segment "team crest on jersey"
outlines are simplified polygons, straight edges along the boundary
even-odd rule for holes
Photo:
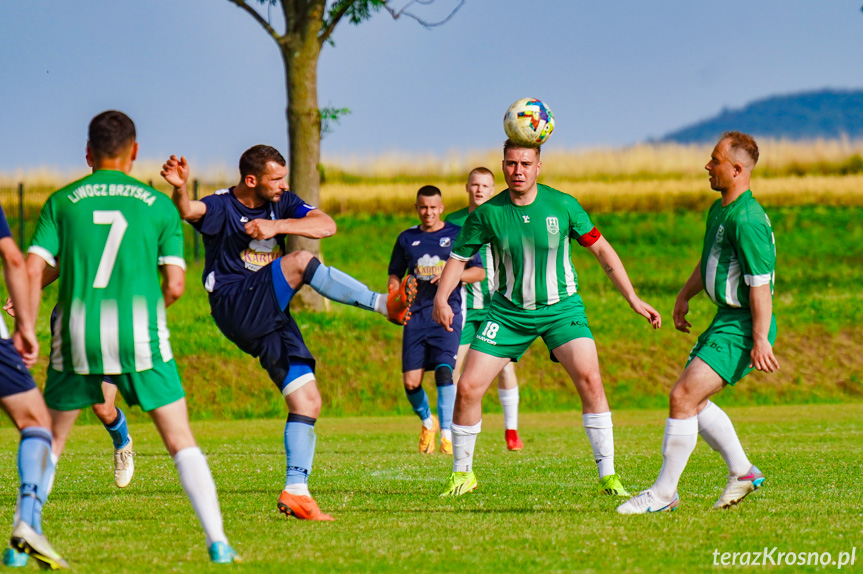
[[[549,234],[554,235],[558,234],[559,230],[559,222],[557,217],[551,216],[546,218],[547,230]]]
[[[720,224],[716,235],[716,239],[715,240],[717,244],[722,243],[724,236],[725,229],[724,226]]]
[[[275,238],[264,240],[252,240],[249,244],[248,248],[241,252],[240,257],[244,262],[245,268],[256,272],[282,255],[280,247],[278,246]]]
[[[449,247],[451,244],[451,238],[449,237],[442,237],[444,238],[440,238],[440,247]]]

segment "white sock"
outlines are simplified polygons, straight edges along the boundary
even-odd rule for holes
[[[686,419],[667,419],[662,449],[663,459],[663,464],[658,477],[651,489],[660,500],[670,500],[674,497],[680,477],[696,444],[698,435],[698,422],[697,415]]]
[[[293,495],[304,496],[311,497],[310,492],[306,483],[297,483],[293,484],[285,484],[284,490]]]
[[[445,438],[451,442],[452,442],[452,430],[450,429],[442,429],[441,432],[441,438]]]
[[[732,423],[726,413],[719,407],[708,400],[706,407],[698,415],[698,431],[702,438],[710,445],[712,449],[720,453],[728,467],[731,476],[742,476],[748,473],[752,465],[745,453]]]
[[[47,493],[46,494],[46,499],[49,494],[52,491],[56,475],[57,465],[60,457],[51,452],[50,456],[54,468],[48,483]]]
[[[434,428],[434,421],[432,417],[427,417],[429,418],[422,419],[422,423],[423,427],[427,429],[431,429]]]
[[[188,447],[176,453],[173,458],[183,487],[196,513],[206,536],[206,544],[208,548],[214,542],[222,542],[227,543],[215,485],[205,457],[199,447]]]
[[[583,414],[583,425],[593,450],[594,457],[597,465],[600,479],[614,473],[614,449],[613,428],[611,412],[604,413],[589,413]]]
[[[451,427],[453,438],[453,472],[470,472],[472,468],[473,458],[477,437],[481,429],[481,420],[477,424],[470,426],[464,426],[453,423]]]
[[[504,425],[506,430],[517,430],[518,426],[519,387],[517,386],[510,389],[506,389],[498,388],[499,399],[503,410],[504,418]]]
[[[387,294],[383,293],[378,293],[374,305],[374,310],[379,313],[388,318],[387,301]]]

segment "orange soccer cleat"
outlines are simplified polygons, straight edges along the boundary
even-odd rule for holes
[[[289,494],[287,491],[283,491],[280,496],[277,503],[279,511],[289,516],[293,516],[299,519],[307,520],[326,521],[334,521],[333,517],[322,512],[316,502],[310,496]]]
[[[415,276],[411,275],[407,275],[402,281],[398,288],[390,288],[387,297],[387,308],[389,321],[399,325],[404,325],[410,320],[410,306],[416,298],[417,292],[417,281]]]

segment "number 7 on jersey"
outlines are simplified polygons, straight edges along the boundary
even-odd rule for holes
[[[105,288],[108,284],[115,264],[118,251],[128,224],[121,211],[116,210],[106,211],[97,211],[93,211],[93,223],[99,225],[109,225],[111,226],[93,284],[93,288]]]

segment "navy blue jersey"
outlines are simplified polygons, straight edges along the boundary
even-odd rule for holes
[[[11,237],[11,232],[5,214],[0,206],[0,239],[7,237]],[[0,319],[0,338],[8,339],[10,336],[5,320]]]
[[[461,229],[447,221],[440,230],[432,232],[424,231],[417,225],[401,233],[394,246],[388,270],[389,274],[400,278],[407,274],[414,274],[418,281],[418,290],[416,298],[410,308],[413,316],[426,309],[431,312],[438,285],[429,283],[433,278],[441,274],[446,262],[449,258],[452,246]],[[448,300],[454,313],[461,313],[461,289],[454,289]],[[467,268],[484,266],[478,254],[468,261]]]
[[[4,212],[0,206],[0,239],[7,237],[11,237],[11,233],[9,225]]]
[[[191,224],[202,234],[205,248],[205,265],[203,275],[205,289],[211,293],[225,284],[241,281],[283,255],[285,251],[284,234],[265,240],[255,240],[245,232],[245,224],[256,219],[301,219],[315,207],[307,204],[292,192],[284,192],[277,203],[267,203],[257,208],[251,209],[242,204],[234,195],[234,187],[217,191],[213,195],[202,198],[208,210],[201,219]]]

